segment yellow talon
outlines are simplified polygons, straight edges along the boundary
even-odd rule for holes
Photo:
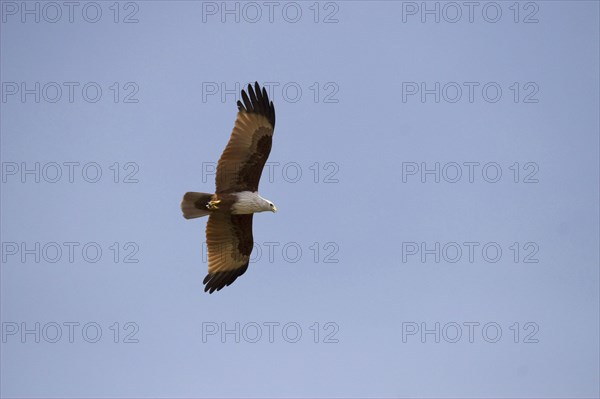
[[[207,209],[211,210],[215,210],[219,208],[218,207],[217,205],[222,201],[220,200],[212,200],[214,201],[209,201],[207,205],[206,204]]]

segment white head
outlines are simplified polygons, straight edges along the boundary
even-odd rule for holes
[[[270,201],[259,196],[261,203],[261,211],[266,211],[277,212],[277,209],[275,205]]]
[[[248,214],[267,211],[276,212],[277,210],[274,204],[270,201],[261,197],[258,193],[247,191],[236,193],[237,201],[233,204],[232,209],[232,214]]]

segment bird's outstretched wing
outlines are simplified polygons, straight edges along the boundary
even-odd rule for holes
[[[275,113],[273,103],[269,101],[265,88],[261,89],[256,81],[254,89],[248,84],[248,95],[243,89],[241,93],[243,102],[237,101],[238,112],[234,127],[227,145],[222,154],[217,166],[216,179],[216,194],[246,191],[257,191],[262,171],[271,150],[273,133],[275,124]]]
[[[205,290],[211,293],[231,284],[247,270],[253,246],[252,226],[253,214],[239,215],[215,213],[210,215],[206,229],[206,238],[208,250],[208,275],[204,278]]]

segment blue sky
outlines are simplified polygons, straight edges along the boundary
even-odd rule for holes
[[[597,397],[599,368],[599,189],[599,5],[593,1],[483,2],[473,6],[442,2],[233,2],[167,1],[46,3],[2,1],[1,48],[1,242],[1,396],[13,397]],[[178,206],[185,191],[213,191],[213,168],[233,128],[238,90],[254,80],[268,87],[278,115],[273,147],[260,187],[260,194],[276,203],[279,212],[254,216],[254,253],[248,272],[229,287],[212,295],[203,293],[205,219],[184,221]]]

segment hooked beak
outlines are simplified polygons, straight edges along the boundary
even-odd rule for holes
[[[272,209],[273,214],[274,213],[277,212],[277,207],[274,205]]]

